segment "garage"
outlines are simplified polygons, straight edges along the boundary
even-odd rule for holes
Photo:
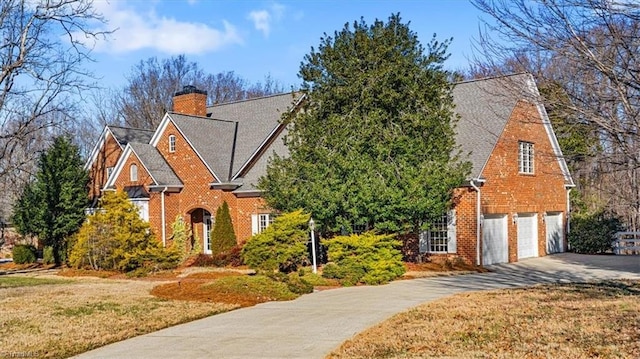
[[[538,228],[537,213],[518,213],[517,222],[517,243],[518,259],[534,257],[538,257]]]
[[[564,248],[563,223],[562,212],[548,212],[545,218],[546,240],[547,253],[549,254],[563,252]]]
[[[488,214],[484,216],[482,235],[482,261],[483,265],[487,265],[508,262],[508,241],[507,214]]]

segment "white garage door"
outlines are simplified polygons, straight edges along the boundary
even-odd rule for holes
[[[549,254],[563,252],[564,248],[563,229],[562,212],[548,212],[545,218],[547,253]]]
[[[483,223],[482,241],[483,265],[487,265],[508,262],[508,247],[507,218],[507,214],[502,214],[498,215],[485,215]]]
[[[533,257],[538,257],[538,245],[537,214],[533,213],[518,213],[517,225],[518,259]]]

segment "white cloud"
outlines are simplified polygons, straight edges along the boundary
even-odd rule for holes
[[[217,29],[202,23],[179,21],[173,18],[158,16],[152,9],[146,13],[122,6],[125,2],[115,1],[96,1],[94,4],[96,8],[108,21],[107,28],[118,29],[106,40],[100,40],[95,43],[95,51],[102,52],[125,53],[145,49],[151,49],[169,54],[200,54],[217,50],[228,44],[241,44],[243,40],[235,27],[227,21],[222,21],[223,29]]]
[[[265,37],[268,37],[270,30],[270,20],[271,16],[267,10],[262,10],[258,11],[254,11],[250,12],[248,16],[250,20],[252,20],[255,28],[263,33]]]
[[[265,37],[269,36],[273,24],[279,22],[284,16],[285,10],[285,6],[277,3],[273,3],[268,9],[256,10],[249,12],[248,18],[253,22],[255,29],[262,32]]]

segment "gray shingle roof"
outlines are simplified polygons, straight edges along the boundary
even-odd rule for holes
[[[132,128],[128,128],[116,126],[108,126],[109,129],[115,137],[119,144],[124,147],[130,142],[145,143],[149,143],[154,134],[155,131],[143,129]]]
[[[260,177],[266,174],[268,161],[272,156],[275,153],[281,157],[285,157],[289,156],[289,152],[284,143],[284,137],[287,132],[286,127],[264,151],[262,155],[251,165],[241,180],[243,184],[241,188],[236,191],[236,192],[256,190],[258,181]]]
[[[235,122],[216,120],[204,117],[192,116],[174,113],[168,113],[172,120],[215,174],[219,177],[220,181],[224,182],[229,179],[229,171],[232,155],[235,126]]]
[[[482,170],[494,148],[517,102],[522,99],[532,99],[532,94],[528,86],[531,77],[528,73],[502,77],[467,81],[456,84],[453,91],[454,102],[456,106],[454,111],[461,116],[456,129],[456,143],[460,145],[464,156],[470,154],[468,158],[472,164],[471,178],[480,178]]]
[[[175,173],[164,159],[158,150],[152,145],[143,143],[131,142],[129,144],[134,152],[143,164],[155,181],[155,184],[161,186],[180,186],[183,184]]]
[[[238,122],[238,133],[234,163],[232,172],[235,176],[241,168],[249,161],[251,157],[260,146],[277,127],[283,113],[291,109],[296,101],[300,98],[301,93],[286,93],[276,95],[229,103],[212,106],[207,108],[207,113],[211,118]]]

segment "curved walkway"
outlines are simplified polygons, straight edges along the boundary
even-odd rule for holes
[[[396,313],[420,304],[462,292],[497,289],[553,282],[581,282],[594,280],[627,278],[640,279],[640,256],[588,256],[568,253],[526,260],[514,264],[491,266],[491,273],[397,281],[387,285],[344,288],[313,293],[288,302],[272,302],[221,314],[119,342],[82,354],[76,358],[317,358],[322,358],[347,339]]]

